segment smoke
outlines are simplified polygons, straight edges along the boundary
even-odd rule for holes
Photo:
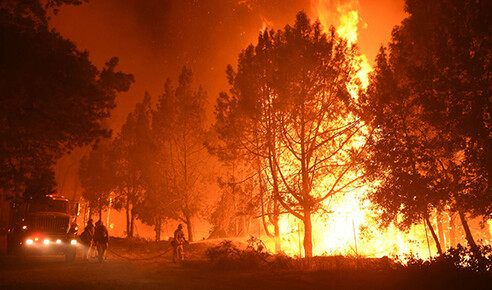
[[[316,3],[322,4],[327,13],[340,14],[336,7],[341,3],[356,3],[361,18],[367,23],[367,27],[359,30],[359,41],[361,50],[372,61],[381,43],[385,43],[389,40],[392,27],[400,22],[404,16],[403,7],[403,0],[316,1],[306,0],[178,0],[92,0],[79,6],[64,6],[51,20],[50,25],[64,36],[75,42],[79,49],[87,50],[93,63],[100,67],[113,56],[119,57],[121,70],[134,74],[136,81],[128,92],[117,96],[117,106],[108,125],[117,132],[128,114],[143,97],[145,92],[149,92],[154,101],[163,90],[166,78],[170,77],[176,82],[177,75],[184,64],[194,70],[196,85],[201,85],[209,94],[209,117],[213,116],[213,106],[219,92],[228,90],[225,69],[228,64],[235,66],[238,54],[251,43],[256,42],[259,32],[266,27],[274,29],[281,29],[287,24],[292,24],[298,11],[303,10],[310,15],[313,20],[318,17],[313,8]],[[77,166],[58,166],[58,179],[66,180],[65,189],[77,186],[70,184],[70,178],[76,180]],[[340,18],[336,17],[330,23]]]

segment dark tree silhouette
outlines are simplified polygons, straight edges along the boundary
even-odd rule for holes
[[[279,186],[279,177],[275,162],[278,152],[278,128],[277,119],[273,117],[276,109],[274,105],[276,97],[271,90],[275,66],[272,61],[273,55],[273,42],[272,37],[273,31],[264,31],[259,37],[257,46],[250,46],[240,54],[238,64],[239,70],[235,73],[231,65],[226,70],[231,89],[230,95],[222,92],[217,100],[215,109],[216,121],[214,128],[219,137],[218,152],[223,160],[237,159],[249,162],[251,169],[255,171],[257,187],[256,199],[260,204],[259,209],[265,232],[268,236],[274,240],[276,253],[281,251],[279,222],[281,205],[278,200]],[[269,228],[273,226],[273,231]]]
[[[378,209],[380,226],[386,227],[393,223],[397,225],[401,230],[407,230],[413,224],[420,223],[423,219],[429,228],[436,245],[438,253],[442,254],[440,242],[429,218],[433,208],[438,208],[447,195],[442,188],[444,183],[450,181],[443,177],[438,167],[439,165],[436,155],[439,149],[438,145],[432,137],[436,135],[432,128],[423,121],[419,113],[420,106],[413,96],[407,95],[408,89],[400,82],[401,78],[394,72],[387,59],[386,51],[382,48],[376,60],[375,70],[366,97],[361,97],[367,123],[374,129],[367,147],[366,155],[362,158],[366,169],[366,180],[373,185],[369,198]]]
[[[111,142],[105,139],[98,142],[94,147],[90,153],[83,157],[80,162],[79,173],[80,182],[83,189],[82,195],[85,200],[89,202],[90,210],[90,217],[94,214],[96,209],[99,219],[102,219],[102,211],[108,208],[110,204],[110,197],[111,193],[115,187],[115,165],[116,157],[111,147]]]
[[[166,164],[162,163],[165,169],[163,178],[169,180],[170,187],[168,201],[168,207],[172,218],[181,221],[187,225],[189,240],[193,242],[193,223],[196,216],[203,207],[203,182],[209,170],[207,162],[209,158],[205,145],[208,132],[205,126],[205,110],[206,94],[201,87],[197,89],[193,84],[193,75],[191,70],[184,67],[179,77],[178,87],[173,88],[169,79],[166,83],[165,91],[158,99],[157,109],[153,113],[153,133],[161,137],[155,145],[160,147],[162,157]]]
[[[373,145],[382,146],[373,153],[377,161],[373,165],[382,167],[379,175],[384,180],[379,189],[380,196],[373,196],[392,215],[398,212],[413,220],[422,213],[424,219],[431,206],[439,210],[446,206],[452,213],[458,213],[472,251],[481,257],[468,225],[466,214],[481,215],[488,219],[492,212],[492,197],[490,186],[492,130],[491,111],[491,38],[490,34],[492,5],[490,1],[468,1],[442,0],[438,1],[408,0],[405,5],[409,16],[394,30],[387,57],[381,52],[378,61],[378,68],[373,79],[373,91],[369,93],[373,123],[379,134]],[[397,136],[401,136],[397,142],[391,143]],[[403,206],[396,210],[398,204]],[[397,164],[403,165],[397,169]]]
[[[23,1],[7,0],[0,2],[0,185],[5,191],[15,194],[25,193],[31,195],[51,193],[54,189],[53,163],[63,154],[78,146],[90,144],[97,138],[110,134],[100,122],[108,117],[115,104],[114,100],[117,92],[127,91],[133,80],[131,75],[116,71],[118,59],[113,57],[101,71],[89,61],[87,52],[79,51],[73,43],[48,27],[48,11],[62,4],[80,4],[80,1],[72,0],[48,1]]]
[[[172,187],[167,172],[169,168],[168,158],[160,146],[162,141],[166,139],[166,136],[163,136],[151,126],[150,138],[146,141],[151,143],[145,145],[145,151],[143,151],[145,162],[140,163],[144,193],[141,200],[135,205],[135,209],[138,219],[145,223],[154,227],[157,242],[161,239],[162,223],[164,221],[172,216],[172,212],[169,208],[169,200],[172,194],[171,191]],[[157,117],[154,110],[151,114],[152,119]]]
[[[124,208],[126,212],[127,230],[127,237],[134,237],[134,223],[137,216],[136,205],[142,202],[146,189],[144,177],[144,171],[149,161],[149,154],[152,145],[151,128],[151,102],[150,97],[147,93],[141,102],[136,105],[134,111],[127,116],[127,119],[120,132],[113,142],[113,148],[116,158],[114,171],[116,175],[115,182],[116,185],[115,190],[116,195],[115,204],[116,209]]]

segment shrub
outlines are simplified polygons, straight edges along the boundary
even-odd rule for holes
[[[225,269],[254,269],[267,268],[284,269],[292,266],[293,259],[284,254],[272,255],[268,253],[262,240],[252,236],[248,241],[248,245],[244,251],[240,249],[229,240],[225,240],[219,245],[215,247],[209,248],[206,251],[207,258],[213,263],[216,268]]]
[[[446,252],[439,256],[433,257],[429,260],[424,260],[411,256],[407,258],[407,267],[412,268],[420,268],[449,269],[470,270],[476,272],[480,272],[484,271],[488,272],[492,271],[492,248],[490,245],[478,246],[482,256],[482,262],[474,255],[469,247],[465,247],[460,244],[455,248],[451,248]]]

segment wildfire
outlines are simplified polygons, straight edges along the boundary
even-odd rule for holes
[[[351,190],[338,196],[333,196],[325,201],[323,205],[324,211],[313,217],[313,233],[314,255],[321,255],[325,254],[334,255],[358,255],[374,257],[401,255],[407,253],[413,253],[426,258],[431,252],[435,253],[434,246],[428,242],[424,225],[413,226],[407,234],[393,227],[385,230],[379,230],[375,219],[369,215],[371,205],[365,197],[368,187],[362,186]],[[348,45],[355,45],[358,41],[358,25],[368,26],[359,15],[359,5],[358,0],[341,1],[337,0],[312,0],[312,5],[314,17],[319,19],[326,31],[333,24],[336,28],[337,33],[346,40]],[[282,250],[289,255],[303,256],[302,240],[303,236],[303,223],[293,216],[283,215],[280,220],[280,225],[282,244]],[[369,85],[368,74],[373,70],[364,54],[353,61],[356,61],[360,69],[355,78],[361,85],[364,90]],[[348,88],[354,98],[358,98],[358,92],[355,83]],[[324,182],[327,186],[333,182],[327,177]],[[312,190],[321,191],[324,185]],[[361,147],[364,140],[357,140]],[[316,191],[312,194],[317,195]]]
[[[364,29],[368,26],[359,15],[358,11],[360,6],[358,0],[348,0],[344,1],[334,0],[312,0],[312,8],[315,15],[320,21],[326,31],[332,25],[336,26],[336,30],[339,35],[347,40],[348,45],[353,45],[358,43],[358,26],[361,25]],[[366,89],[369,83],[368,75],[372,70],[367,58],[363,53],[355,60],[360,67],[360,69],[357,74],[357,78],[361,83],[363,88]],[[350,91],[353,97],[357,99],[357,93],[355,88],[351,88]]]
[[[262,27],[260,31],[264,31],[264,30],[272,27],[273,26],[273,22],[264,17],[265,16],[260,15],[260,17],[262,21]]]

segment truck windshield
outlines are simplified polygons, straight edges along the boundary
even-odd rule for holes
[[[43,200],[34,201],[29,204],[29,212],[49,212],[68,213],[68,201],[64,200],[43,199]]]

